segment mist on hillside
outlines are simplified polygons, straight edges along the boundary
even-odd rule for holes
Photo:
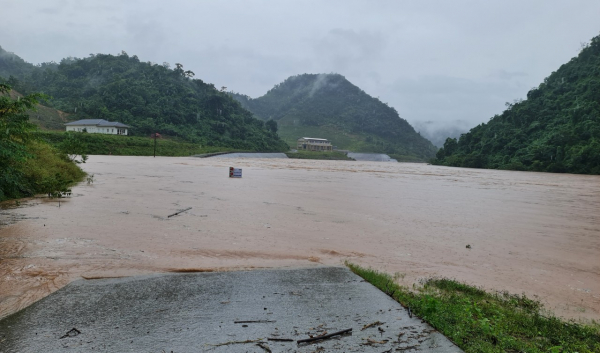
[[[416,131],[420,133],[420,135],[432,142],[438,148],[442,147],[447,138],[459,138],[461,134],[468,132],[472,126],[467,121],[461,120],[456,120],[447,122],[435,121],[428,120],[430,121],[416,121],[412,122],[412,125]]]

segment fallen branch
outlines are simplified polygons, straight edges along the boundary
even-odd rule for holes
[[[351,327],[350,329],[347,329],[336,332],[322,336],[311,338],[299,340],[297,342],[298,344],[312,342],[327,339],[335,336],[353,332]]]
[[[267,338],[267,340],[272,341],[289,342],[293,342],[294,340],[295,339],[279,338]]]
[[[397,351],[402,351],[415,349],[419,347],[419,345],[414,345],[410,346],[400,347],[396,348]]]
[[[363,326],[361,330],[362,331],[368,328],[382,325],[385,323],[378,321],[371,323]]]
[[[241,344],[256,343],[262,341],[262,338],[260,338],[255,340],[237,341],[231,341],[223,343],[211,345],[212,346],[216,347],[229,345],[236,344]]]
[[[171,217],[179,214],[189,210],[193,208],[191,207],[189,207],[185,209],[177,212],[170,215],[168,215],[168,219],[169,218]]]
[[[78,335],[81,334],[81,330],[80,332],[77,328],[73,328],[66,333],[66,334],[59,338],[61,339],[69,337],[73,337]]]
[[[267,352],[268,353],[272,353],[271,349],[265,344],[263,343],[257,343],[257,346],[261,348]]]
[[[378,341],[371,338],[367,338],[367,342],[366,345],[379,344],[384,344],[388,342],[388,340],[384,340]]]
[[[234,321],[234,324],[254,323],[274,323],[277,321],[263,320],[249,320],[247,321]]]

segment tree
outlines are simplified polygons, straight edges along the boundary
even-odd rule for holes
[[[17,98],[16,100],[11,99],[9,94],[11,87],[5,84],[0,84],[0,200],[18,195],[24,192],[27,187],[23,182],[22,172],[18,169],[18,166],[32,156],[27,152],[26,144],[33,138],[31,133],[35,130],[35,126],[29,122],[29,118],[25,111],[33,108],[39,98],[44,98],[39,94],[35,94]]]
[[[13,99],[9,94],[12,87],[0,83],[0,201],[7,199],[29,196],[39,193],[45,193],[52,197],[60,196],[69,194],[68,186],[83,177],[86,174],[63,154],[53,147],[37,138],[35,133],[36,127],[29,122],[27,111],[34,110],[38,99],[47,99],[45,95],[33,94]]]
[[[77,163],[84,163],[87,161],[88,157],[86,153],[87,149],[87,145],[80,137],[77,133],[71,132],[66,132],[66,138],[59,144],[59,148],[67,157],[71,161]]]
[[[272,132],[277,134],[278,128],[277,122],[271,119],[265,123],[265,126]]]

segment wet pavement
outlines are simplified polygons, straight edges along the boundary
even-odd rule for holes
[[[26,352],[254,352],[462,352],[453,343],[416,317],[409,317],[408,312],[389,297],[343,267],[321,267],[317,268],[227,272],[167,274],[113,279],[78,280],[28,307],[0,321],[0,353]],[[302,339],[336,332],[352,328],[352,332],[312,343],[296,343]],[[271,339],[287,339],[291,341],[277,341]]]

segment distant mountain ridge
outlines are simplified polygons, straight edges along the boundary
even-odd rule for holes
[[[6,51],[0,45],[0,77],[8,78],[11,76],[21,79],[35,70],[35,66],[27,62],[14,53]]]
[[[447,139],[443,147],[438,151],[434,163],[443,165],[465,167],[593,174],[600,174],[600,36],[596,36],[579,54],[550,75],[537,87],[529,90],[526,100],[507,105],[507,109],[501,114],[493,117],[488,123],[484,123],[472,129],[458,139]]]
[[[0,82],[4,81],[23,95],[38,91],[53,97],[43,104],[66,113],[69,121],[88,118],[122,122],[132,126],[131,133],[135,135],[147,136],[155,132],[203,145],[227,147],[258,151],[287,151],[287,145],[262,121],[257,119],[226,93],[218,90],[213,85],[194,78],[194,72],[184,70],[180,63],[172,69],[168,64],[159,65],[148,62],[141,62],[135,55],[131,56],[124,52],[119,55],[96,54],[84,59],[67,58],[58,63],[47,63],[35,66],[0,48]]]
[[[290,77],[270,90],[264,95],[255,99],[236,93],[229,93],[256,116],[264,120],[271,119],[277,121],[280,134],[290,145],[297,138],[306,133],[319,134],[319,136],[309,136],[327,138],[342,148],[346,147],[357,152],[375,152],[392,154],[401,159],[412,158],[423,160],[433,157],[437,149],[431,142],[419,135],[408,122],[400,117],[395,109],[377,99],[370,96],[339,74],[304,74]]]

